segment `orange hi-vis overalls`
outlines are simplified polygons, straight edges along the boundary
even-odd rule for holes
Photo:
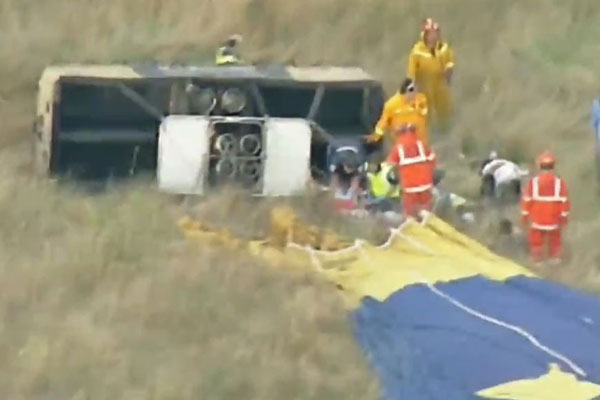
[[[434,52],[429,49],[423,40],[415,44],[410,54],[407,71],[407,76],[415,81],[419,89],[425,96],[429,106],[435,113],[438,120],[443,123],[449,119],[453,109],[450,89],[446,77],[446,71],[455,66],[453,51],[447,43],[443,42],[439,42]]]
[[[431,211],[432,207],[433,174],[435,166],[435,153],[414,134],[407,133],[400,136],[396,145],[392,150],[388,158],[389,163],[398,166],[398,173],[401,183],[403,192],[402,197],[403,213],[408,216],[417,217],[421,210]]]
[[[529,246],[532,259],[537,262],[543,260],[545,247],[547,242],[550,258],[559,259],[562,252],[562,228],[566,225],[570,209],[570,203],[565,182],[553,172],[543,172],[529,181],[524,191],[522,199],[522,215],[524,225],[529,225]]]
[[[411,124],[416,126],[419,139],[428,144],[427,122],[428,110],[427,100],[424,94],[417,92],[412,101],[408,101],[405,95],[398,92],[386,101],[383,111],[375,129],[375,135],[382,136],[390,129],[395,126],[400,126],[406,124]]]

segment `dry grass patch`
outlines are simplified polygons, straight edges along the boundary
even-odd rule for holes
[[[353,339],[347,313],[334,289],[309,277],[294,277],[266,266],[245,254],[185,242],[175,225],[170,203],[152,191],[135,185],[94,197],[72,190],[17,176],[0,183],[0,346],[3,355],[0,365],[0,396],[13,399],[112,399],[116,398],[195,399],[265,398],[270,399],[376,398],[377,388]]]

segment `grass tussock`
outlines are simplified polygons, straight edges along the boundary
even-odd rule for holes
[[[600,5],[596,0],[532,0],[526,1],[434,0],[391,2],[384,0],[307,0],[300,2],[277,0],[46,0],[0,0],[0,163],[0,345],[2,349],[0,395],[14,399],[49,398],[209,398],[374,398],[372,382],[349,337],[348,324],[335,297],[319,285],[282,276],[239,254],[222,254],[213,248],[195,249],[183,243],[174,227],[174,206],[148,189],[128,188],[93,197],[30,178],[28,171],[30,129],[34,113],[36,82],[44,65],[69,62],[133,62],[149,60],[180,62],[211,62],[215,44],[232,31],[244,34],[246,59],[257,62],[295,62],[299,64],[361,65],[383,81],[391,92],[403,77],[408,53],[425,15],[439,19],[444,35],[455,48],[458,64],[453,88],[458,111],[448,140],[436,139],[448,177],[446,185],[464,194],[475,194],[477,181],[456,154],[460,147],[470,157],[482,157],[492,148],[519,161],[528,162],[543,148],[550,147],[559,156],[559,170],[569,183],[573,202],[572,225],[566,236],[573,255],[570,264],[551,276],[580,286],[600,288],[599,208],[593,164],[594,146],[588,115],[592,99],[600,94],[598,48]],[[214,213],[196,210],[217,219],[230,218],[230,225],[244,227],[248,236],[264,229],[263,213],[269,205],[252,205],[236,200]],[[321,215],[308,206],[308,215]]]

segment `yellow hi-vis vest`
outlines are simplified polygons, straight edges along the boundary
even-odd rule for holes
[[[388,181],[387,176],[389,172],[393,166],[388,164],[389,165],[382,165],[382,167],[378,173],[367,173],[367,177],[369,181],[371,194],[374,198],[396,198],[400,197],[400,189],[399,185],[393,185]]]
[[[231,49],[226,46],[221,46],[217,50],[215,61],[216,65],[238,64],[242,61],[234,54],[232,54]]]

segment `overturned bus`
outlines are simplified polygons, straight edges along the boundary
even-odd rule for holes
[[[35,128],[35,163],[37,171],[46,175],[71,177],[75,179],[104,179],[108,177],[124,177],[146,172],[156,177],[160,190],[179,194],[204,194],[214,186],[226,183],[239,184],[258,195],[288,195],[302,190],[310,179],[327,179],[329,157],[338,146],[351,146],[363,153],[361,137],[371,131],[383,107],[384,95],[381,84],[359,68],[328,67],[238,66],[118,66],[71,65],[48,67],[40,78]]]

